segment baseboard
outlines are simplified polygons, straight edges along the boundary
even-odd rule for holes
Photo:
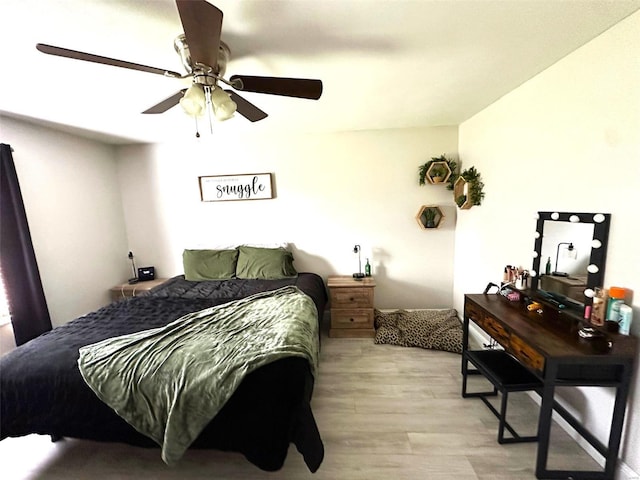
[[[623,462],[619,460],[618,467],[616,473],[616,478],[619,480],[640,480],[640,473],[634,471]]]
[[[566,431],[568,435],[575,439],[579,446],[585,450],[598,464],[604,467],[604,459],[600,453],[578,434],[575,431],[562,417],[554,412],[553,417],[553,421],[559,425],[562,429]],[[615,478],[618,480],[640,480],[640,474],[636,472],[620,459],[618,459]],[[488,337],[482,333],[472,325],[470,325],[469,332],[469,343],[472,348],[482,348],[483,344],[488,343]],[[541,400],[540,396],[533,392],[528,392],[528,394],[537,405],[541,405]]]

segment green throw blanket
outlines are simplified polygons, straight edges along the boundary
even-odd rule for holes
[[[318,323],[317,310],[311,298],[292,285],[277,290],[257,294],[240,300],[188,314],[166,326],[110,339],[81,348],[78,364],[84,380],[100,398],[136,429],[156,441],[162,448],[162,458],[168,465],[177,462],[185,451],[220,410],[248,373],[264,365],[284,357],[295,356],[308,359],[315,376],[318,359]]]

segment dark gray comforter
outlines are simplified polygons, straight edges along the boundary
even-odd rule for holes
[[[82,379],[77,364],[79,348],[113,337],[164,326],[186,314],[259,292],[294,285],[312,297],[319,312],[324,310],[326,293],[322,279],[314,274],[301,273],[297,278],[270,281],[248,280],[230,280],[222,282],[188,282],[178,276],[152,292],[150,296],[134,298],[109,305],[46,333],[0,358],[0,439],[34,433],[127,443],[143,446],[157,446],[152,440],[138,432],[98,398]],[[308,360],[298,357],[287,357],[268,364],[247,375],[236,391],[193,443],[191,448],[211,448],[239,451],[262,470],[278,470],[284,462],[290,443],[294,443],[303,456],[310,470],[315,471],[323,459],[323,445],[309,404],[314,380]]]

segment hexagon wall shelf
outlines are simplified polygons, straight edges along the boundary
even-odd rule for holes
[[[454,200],[459,209],[469,209],[473,206],[473,202],[472,202],[468,193],[469,187],[469,183],[461,176],[457,178],[457,179],[454,185]],[[460,198],[464,196],[464,199]]]
[[[449,178],[453,174],[447,162],[445,161],[436,161],[431,164],[427,170],[425,178],[429,184],[445,184]]]
[[[416,220],[422,229],[426,229],[439,228],[443,221],[445,216],[443,212],[438,205],[423,205],[418,212],[416,216]]]

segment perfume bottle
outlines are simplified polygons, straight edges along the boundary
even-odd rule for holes
[[[606,292],[604,289],[596,287],[594,290],[593,302],[591,312],[591,324],[597,326],[603,326],[604,324],[605,313],[606,303]]]

